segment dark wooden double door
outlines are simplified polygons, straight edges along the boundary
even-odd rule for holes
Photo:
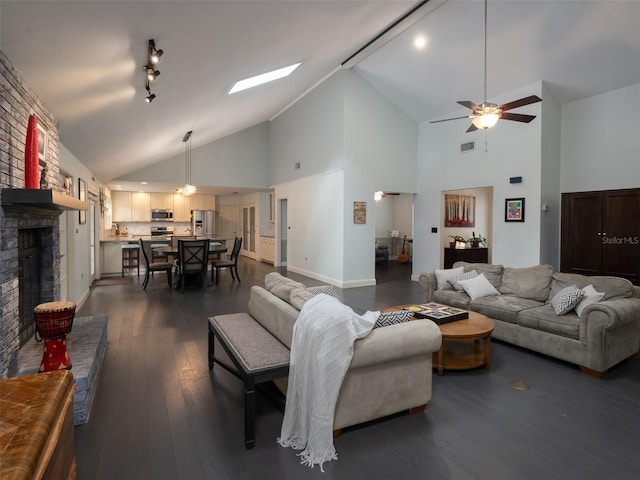
[[[611,275],[630,279],[635,285],[640,285],[640,189],[623,189],[619,190],[567,193],[562,194],[561,263],[561,271],[589,275]]]

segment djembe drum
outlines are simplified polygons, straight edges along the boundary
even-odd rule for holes
[[[66,340],[66,336],[71,330],[75,313],[76,306],[73,302],[63,301],[40,304],[34,308],[34,315],[36,322],[36,340],[40,341],[44,340],[44,349],[42,361],[39,370],[41,372],[46,372],[63,369],[71,369],[72,365],[67,351]]]

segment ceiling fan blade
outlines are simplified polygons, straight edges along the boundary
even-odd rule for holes
[[[478,128],[472,123],[468,129],[466,130],[466,134],[467,133],[478,130]]]
[[[474,103],[470,101],[458,101],[457,103],[470,109],[475,112],[477,110],[481,110],[481,107]]]
[[[443,122],[460,119],[469,118],[471,117],[468,115],[466,116],[457,117],[445,119],[432,121],[429,123],[438,123]]]
[[[510,102],[499,107],[503,112],[523,106],[542,101],[538,96],[532,95],[533,96],[526,97]]]
[[[514,113],[510,113],[506,112],[508,113],[502,113],[501,118],[502,119],[506,120],[510,120],[519,122],[528,123],[532,121],[537,116],[521,114]]]

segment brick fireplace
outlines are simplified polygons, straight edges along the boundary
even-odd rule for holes
[[[36,302],[41,303],[60,299],[60,266],[59,253],[60,249],[59,218],[58,214],[50,215],[36,214],[24,212],[8,212],[4,210],[0,218],[0,244],[2,252],[0,256],[0,302],[2,310],[2,319],[0,323],[0,377],[4,378],[16,375],[18,371],[18,355],[20,348],[28,338],[20,339],[21,319],[28,324],[33,319],[28,317],[32,310],[32,303]],[[32,233],[37,232],[39,247],[38,251],[39,257],[37,272],[23,276],[22,282],[28,285],[20,285],[20,269],[24,261],[19,258],[19,244],[18,240],[20,231]],[[37,281],[39,285],[36,292],[26,298],[25,292]],[[34,327],[28,327],[28,331],[32,332]],[[28,337],[32,336],[27,332]]]

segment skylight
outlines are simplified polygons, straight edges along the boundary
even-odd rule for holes
[[[301,63],[297,63],[292,65],[278,69],[272,71],[242,80],[236,82],[229,92],[231,94],[273,81],[290,75]]]

